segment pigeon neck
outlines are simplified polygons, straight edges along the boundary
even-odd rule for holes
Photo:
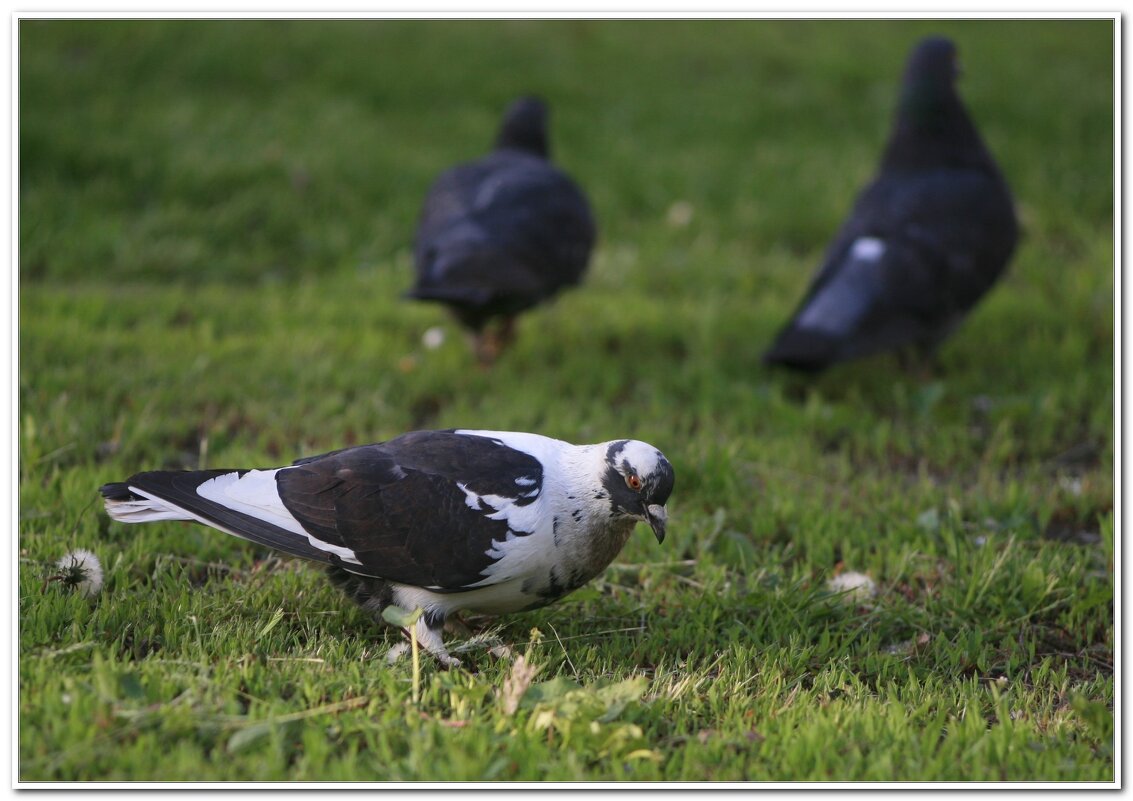
[[[601,480],[607,467],[605,459],[605,444],[590,444],[573,446],[564,450],[561,459],[561,467],[570,486],[593,486],[601,490]]]
[[[589,525],[605,525],[614,518],[612,503],[603,482],[609,466],[606,460],[608,443],[575,446],[568,449],[562,455],[560,466],[565,479],[564,486],[574,488],[560,500],[564,507],[569,507],[572,514],[577,512],[581,522],[585,521]]]
[[[556,517],[568,529],[576,532],[576,536],[565,537],[561,546],[568,562],[585,582],[602,571],[619,553],[637,524],[635,519],[614,514],[611,500],[607,494],[602,480],[609,468],[606,459],[609,443],[591,445],[575,446],[564,452],[559,465],[565,479],[564,486],[571,488],[555,500]]]
[[[893,171],[948,167],[976,169],[993,174],[997,172],[992,159],[962,103],[951,87],[930,89],[913,84],[906,87],[901,99],[893,132],[886,147],[882,160],[882,170]]]
[[[549,143],[544,129],[539,125],[535,125],[525,120],[507,120],[498,132],[494,145],[496,150],[517,150],[544,159],[549,159],[550,155]]]

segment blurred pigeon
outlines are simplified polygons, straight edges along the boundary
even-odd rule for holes
[[[411,432],[379,444],[349,448],[299,460],[290,468],[145,472],[101,488],[108,514],[116,520],[131,523],[171,520],[195,521],[290,554],[327,564],[331,580],[377,619],[387,606],[424,611],[415,626],[418,641],[448,667],[459,664],[446,650],[440,634],[447,615],[462,610],[496,615],[539,607],[559,599],[597,576],[621,551],[637,521],[648,522],[660,543],[666,534],[666,504],[674,484],[673,467],[656,448],[634,439],[579,446],[531,433],[461,430]]]
[[[483,365],[492,363],[513,338],[516,315],[548,299],[564,287],[578,284],[586,268],[597,232],[586,196],[568,176],[551,164],[546,125],[548,110],[542,100],[529,96],[515,101],[506,112],[492,152],[483,158],[451,168],[439,177],[426,196],[415,241],[416,283],[407,293],[408,298],[444,303],[473,335],[475,352]]]
[[[925,356],[933,352],[1001,275],[1015,248],[1019,232],[1009,189],[953,87],[958,71],[955,46],[947,39],[931,36],[914,48],[907,66],[894,127],[875,178],[858,197],[848,220],[844,223],[800,306],[764,357],[764,362],[809,371],[887,350],[913,349]]]

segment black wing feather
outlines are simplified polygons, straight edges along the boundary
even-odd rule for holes
[[[343,564],[348,570],[413,585],[455,591],[484,578],[482,571],[495,561],[487,555],[493,540],[505,540],[509,531],[505,521],[489,519],[481,509],[470,509],[460,483],[479,495],[491,494],[514,498],[519,506],[534,502],[542,488],[543,470],[538,460],[489,438],[434,431],[414,432],[380,444],[351,448],[311,459],[277,473],[277,486],[285,506],[306,529],[329,542],[339,543],[354,551],[362,566]],[[515,479],[531,479],[535,484],[518,486]]]

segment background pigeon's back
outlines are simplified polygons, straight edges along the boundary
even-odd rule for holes
[[[447,303],[463,324],[478,333],[492,317],[512,316],[543,301],[562,288],[579,282],[585,270],[597,234],[587,199],[574,182],[547,161],[546,110],[541,101],[527,97],[514,103],[505,116],[493,153],[479,160],[458,166],[444,173],[430,190],[420,218],[415,247],[417,282],[408,295],[418,299]]]
[[[859,195],[853,210],[828,251],[826,259],[794,316],[764,357],[766,362],[800,369],[819,370],[834,363],[908,346],[930,351],[946,337],[1000,276],[1015,248],[1018,232],[1010,191],[955,92],[955,50],[949,41],[934,37],[921,42],[910,56],[896,122],[875,180]]]

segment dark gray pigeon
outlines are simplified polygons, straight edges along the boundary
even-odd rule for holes
[[[889,350],[913,350],[929,356],[1000,277],[1016,246],[1018,231],[1010,190],[953,87],[958,71],[955,46],[946,38],[930,37],[917,44],[908,61],[894,126],[875,179],[859,195],[800,306],[764,356],[765,363],[816,372],[833,364]]]
[[[674,484],[673,468],[659,450],[643,442],[625,439],[581,446],[530,433],[469,430],[415,431],[381,443],[345,449],[303,459],[282,468],[144,472],[101,488],[108,514],[120,522],[195,521],[259,544],[327,565],[332,581],[377,618],[387,606],[424,610],[416,625],[417,640],[447,666],[459,664],[446,650],[440,634],[447,615],[463,610],[497,615],[539,607],[563,597],[598,575],[620,552],[638,521],[649,523],[659,543],[666,534],[666,504]]]
[[[426,196],[416,235],[415,252],[417,279],[407,297],[446,304],[473,336],[475,352],[482,363],[489,364],[513,341],[515,316],[582,280],[595,241],[596,230],[588,200],[576,183],[551,164],[546,125],[548,109],[540,99],[527,96],[512,103],[505,115],[492,152],[483,158],[451,168],[439,177]]]

